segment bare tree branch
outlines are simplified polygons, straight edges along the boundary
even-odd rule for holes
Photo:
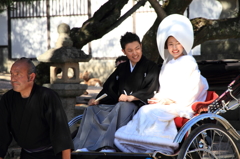
[[[139,0],[137,4],[136,4],[127,12],[121,17],[112,25],[110,27],[106,32],[108,33],[109,32],[118,26],[126,19],[130,16],[138,9],[142,6],[144,6],[147,0],[140,0],[140,2]]]
[[[157,0],[148,0],[151,5],[154,9],[157,15],[157,16],[160,20],[160,21],[166,17],[168,15],[166,13],[161,6]]]
[[[93,17],[84,22],[84,23],[81,28],[72,28],[70,34],[71,37],[73,41],[73,45],[77,48],[81,49],[84,45],[93,40],[101,38],[102,36],[106,34],[106,30],[110,30],[109,29],[119,18],[121,14],[121,10],[124,6],[124,5],[128,3],[129,0],[123,0],[119,1],[113,0],[109,0],[103,5],[94,13]]]
[[[141,0],[135,5],[126,13],[121,17],[120,16],[121,10],[123,7],[129,0],[121,0],[121,2],[114,0],[110,0],[102,6],[93,16],[93,17],[86,21],[81,28],[73,28],[71,31],[71,35],[70,35],[73,40],[74,44],[74,46],[80,49],[86,44],[89,42],[100,38],[118,26],[127,18],[131,15],[139,8],[145,4],[147,0]]]
[[[163,9],[166,11],[167,15],[173,14],[175,13],[179,14],[183,14],[188,7],[192,1],[193,0],[168,0],[169,2],[167,6],[166,5],[166,9]]]
[[[232,18],[216,20],[211,20],[203,18],[196,18],[192,20],[191,21],[193,25],[195,36],[194,46],[210,40],[221,39],[240,38],[240,18],[238,17],[234,18]]]

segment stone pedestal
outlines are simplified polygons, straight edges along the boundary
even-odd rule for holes
[[[70,32],[70,28],[67,24],[63,23],[58,26],[59,37],[56,43],[56,47],[48,50],[44,53],[37,57],[38,61],[48,63],[50,63],[50,83],[42,85],[53,90],[58,93],[60,97],[65,111],[69,122],[74,116],[74,112],[76,103],[76,97],[81,95],[87,90],[88,86],[84,84],[80,84],[79,73],[80,72],[79,67],[79,62],[88,62],[92,56],[84,53],[83,51],[72,46],[72,41],[69,36]],[[68,74],[71,72],[71,75]]]
[[[62,102],[64,109],[66,112],[68,120],[71,120],[74,116],[74,112],[76,101],[76,96],[80,96],[81,95],[85,92],[88,87],[87,85],[83,84],[45,84],[42,86],[52,89],[58,93],[62,101]]]
[[[42,86],[52,89],[58,93],[62,102],[63,107],[66,113],[68,121],[69,121],[74,117],[75,111],[76,100],[76,96],[80,96],[81,95],[85,92],[88,87],[87,85],[83,84],[60,84],[56,83],[58,84],[45,84]],[[74,127],[70,128],[71,132],[73,132],[76,128],[77,127]]]

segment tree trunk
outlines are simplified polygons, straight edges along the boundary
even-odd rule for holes
[[[195,37],[194,44],[194,46],[198,45],[210,40],[220,39],[224,39],[239,38],[240,36],[240,17],[235,17],[237,18],[232,18],[216,20],[211,20],[203,18],[198,18],[194,19],[191,21],[193,25]]]

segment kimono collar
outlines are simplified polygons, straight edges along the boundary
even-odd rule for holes
[[[130,71],[131,73],[134,69],[136,65],[136,63],[133,67],[131,61],[129,60],[130,67]]]
[[[127,63],[129,60],[130,72],[132,72],[136,67],[140,67],[138,66],[143,64],[141,63],[145,63],[143,62],[147,60],[147,59],[143,54],[141,58],[135,65],[136,66],[132,66],[131,61],[129,59],[125,62]]]
[[[162,58],[164,61],[163,65],[164,64],[165,64],[173,58],[172,56],[165,47],[165,43],[168,37],[171,36],[172,36],[178,40],[184,48],[184,54],[192,55],[191,54],[191,50],[193,45],[194,37],[192,24],[188,18],[182,15],[178,14],[172,14],[163,19],[158,28],[157,35],[157,42],[159,53]]]

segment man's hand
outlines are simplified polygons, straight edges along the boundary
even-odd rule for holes
[[[140,100],[139,99],[131,95],[120,94],[122,95],[119,97],[119,101],[122,102],[131,102],[136,100]]]
[[[71,150],[69,149],[65,149],[67,150],[63,150],[62,153],[62,159],[71,159]],[[0,157],[0,159],[1,159],[1,158]]]
[[[90,99],[88,103],[89,106],[94,105],[98,105],[99,103],[99,101],[95,101],[95,99]]]

